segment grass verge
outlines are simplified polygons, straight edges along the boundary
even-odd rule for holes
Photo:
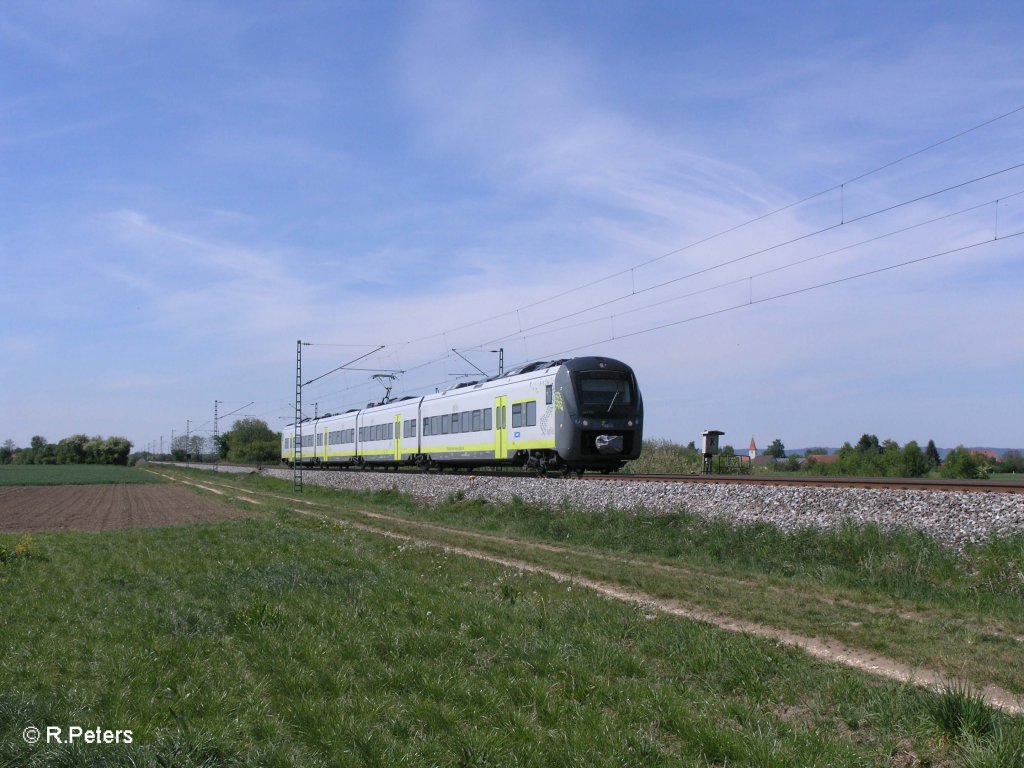
[[[990,728],[947,732],[933,695],[816,661],[777,644],[628,606],[545,578],[385,539],[280,510],[262,519],[142,531],[38,534],[30,555],[0,564],[0,587],[7,598],[0,623],[6,652],[0,661],[0,765],[148,766],[495,765],[771,765],[967,764],[983,754],[1005,754],[1011,719],[989,711]],[[133,730],[131,745],[26,744],[21,734],[29,725]]]
[[[847,526],[832,532],[808,530],[788,535],[769,525],[737,527],[684,514],[647,516],[615,512],[583,513],[568,509],[543,509],[516,501],[501,506],[454,496],[441,504],[426,508],[397,492],[339,493],[307,484],[306,495],[340,518],[365,521],[368,508],[400,519],[372,519],[372,525],[446,544],[517,559],[570,574],[616,584],[708,611],[812,637],[822,637],[982,686],[995,685],[1018,695],[1024,693],[1024,539],[1004,539],[959,555],[913,532],[886,534],[871,526]],[[243,487],[289,495],[292,484],[255,476],[231,481]]]

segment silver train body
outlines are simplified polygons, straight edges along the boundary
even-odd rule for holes
[[[493,379],[465,383],[436,394],[399,400],[304,421],[283,430],[281,459],[284,463],[336,467],[390,467],[413,465],[430,468],[494,466],[520,466],[542,471],[611,471],[640,456],[643,416],[642,398],[633,372],[626,364],[604,357],[582,357],[527,365]]]

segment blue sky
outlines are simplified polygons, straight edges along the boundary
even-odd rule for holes
[[[295,340],[305,339],[305,379],[384,343],[366,365],[401,371],[395,394],[429,392],[471,369],[449,351],[453,346],[490,371],[502,345],[508,364],[571,354],[605,354],[634,364],[645,395],[648,435],[686,442],[715,427],[733,444],[837,445],[866,431],[898,440],[1024,447],[1024,307],[1024,194],[1024,82],[1024,9],[1017,3],[381,3],[106,0],[85,3],[7,2],[0,9],[0,437],[26,446],[32,435],[121,434],[142,447],[191,425],[209,431],[215,398],[282,429],[294,394]],[[322,412],[363,405],[384,392],[367,372],[347,372],[310,385],[303,398]],[[806,288],[964,247],[948,255],[801,293]],[[995,121],[864,177],[867,173],[998,117]],[[809,197],[807,201],[713,239],[704,239]]]

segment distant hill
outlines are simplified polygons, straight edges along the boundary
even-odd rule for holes
[[[814,446],[810,448],[802,448],[786,449],[786,456],[794,455],[805,456],[807,450],[811,450],[825,448],[830,454],[838,452],[839,448],[835,447]],[[968,446],[968,450],[975,451],[989,450],[995,452],[1001,459],[1008,450],[1015,450],[1024,453],[1024,448],[993,448],[985,446]],[[953,448],[945,448],[937,447],[940,459],[945,460],[948,454],[952,452]],[[927,443],[919,444],[923,451]]]

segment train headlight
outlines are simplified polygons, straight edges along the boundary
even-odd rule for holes
[[[633,421],[629,420],[631,421],[627,421],[627,426],[630,427],[634,426]]]
[[[582,426],[584,427],[588,427],[589,426],[589,422],[587,420],[583,420],[582,422]]]

